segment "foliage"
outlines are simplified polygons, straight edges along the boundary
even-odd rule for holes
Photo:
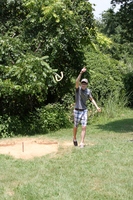
[[[111,48],[113,43],[112,39],[108,37],[104,34],[101,32],[100,33],[97,29],[97,35],[96,33],[97,37],[95,44],[93,44],[93,46],[96,52],[98,53],[102,52],[106,54],[110,51]]]
[[[119,95],[122,93],[124,93],[124,86],[123,82],[124,70],[124,65],[123,65],[115,60],[112,59],[107,55],[102,54],[94,51],[90,52],[86,49],[86,56],[87,68],[89,72],[90,73],[86,76],[89,80],[89,86],[92,91],[92,93],[95,98],[95,99],[100,100],[103,105],[106,100],[107,100],[111,93],[114,94],[116,91]]]
[[[37,109],[36,118],[37,116],[37,126],[39,126],[40,131],[44,132],[45,133],[52,131],[58,130],[58,129],[62,128],[66,128],[71,126],[71,121],[70,123],[68,112],[67,110],[65,111],[63,106],[61,104],[57,103],[55,104],[49,104],[46,106],[39,109]]]
[[[126,41],[133,42],[133,22],[132,18],[133,14],[133,1],[131,0],[113,0],[111,1],[114,6],[117,4],[120,4],[120,8],[118,12],[116,14],[118,20],[121,26],[124,31],[123,30],[123,34],[122,36]]]
[[[1,64],[1,69],[2,73],[0,77],[0,81],[1,83],[0,87],[1,107],[1,112],[3,113],[18,114],[22,116],[25,112],[26,113],[33,111],[36,103],[42,101],[42,98],[45,99],[47,94],[48,87],[50,87],[53,81],[52,76],[51,78],[52,73],[54,78],[54,74],[55,70],[51,69],[45,60],[48,58],[46,57],[39,58],[30,54],[28,55],[24,55],[19,58],[14,65],[2,66]]]
[[[111,8],[106,11],[102,13],[102,17],[101,21],[97,21],[97,25],[100,31],[105,34],[112,39],[113,42],[111,47],[108,52],[112,55],[112,57],[118,60],[122,59],[126,60],[125,57],[133,57],[132,56],[132,46],[133,46],[132,42],[132,38],[128,39],[124,36],[128,30],[122,27],[122,25],[120,21],[120,17],[118,13],[121,11],[115,13],[114,9]],[[125,55],[126,53],[126,56]]]
[[[9,127],[11,123],[11,118],[7,116],[2,117],[1,115],[0,117],[0,138],[3,137],[1,138],[11,137],[13,134],[13,132],[9,130]]]
[[[25,20],[24,24],[24,28],[25,40],[29,42],[30,41],[32,49],[41,55],[49,55],[49,61],[51,68],[57,68],[58,72],[63,71],[65,75],[64,80],[60,83],[48,89],[48,101],[54,100],[51,102],[59,101],[65,93],[71,89],[71,79],[74,74],[81,69],[84,63],[84,57],[83,46],[85,45],[92,44],[95,39],[95,30],[91,4],[87,1],[82,0],[74,1],[67,0],[62,1],[58,0],[52,0],[48,1],[40,0],[36,2],[31,0],[25,2],[25,6],[28,13]],[[50,100],[49,96],[52,97]]]
[[[1,101],[0,112],[3,114],[7,113],[8,115],[13,114],[18,114],[22,116],[35,109],[35,106],[39,104],[44,98],[45,101],[46,97],[48,88],[51,84],[55,84],[53,81],[54,74],[56,70],[51,68],[48,63],[48,56],[43,56],[41,57],[32,51],[31,50],[30,43],[25,42],[23,35],[23,23],[22,23],[25,19],[25,12],[23,12],[23,8],[22,1],[13,1],[9,2],[7,1],[5,2],[1,2],[2,6],[0,24],[1,24],[0,35],[0,47],[1,45],[0,54],[0,103]]]
[[[13,0],[9,1],[0,1],[1,8],[0,13],[0,47],[1,45],[0,54],[0,91],[0,100],[1,104],[0,109],[0,113],[11,115],[20,115],[23,117],[37,108],[52,101],[53,102],[61,101],[62,98],[66,93],[71,91],[72,83],[71,78],[76,71],[83,66],[84,60],[84,54],[82,47],[85,45],[91,44],[95,38],[95,30],[91,4],[87,1],[80,0],[76,1],[65,1],[53,0],[49,1],[41,0],[37,1],[29,0]],[[64,77],[63,81],[56,84],[53,79],[55,72],[60,73],[62,70],[64,73]]]
[[[112,35],[116,34],[117,30],[118,25],[119,27],[118,19],[114,10],[114,9],[111,8],[103,12],[101,16],[102,16],[101,20],[97,21],[97,26],[99,27],[100,31],[101,31],[107,35],[108,36],[114,36]],[[117,38],[119,35],[118,33]]]
[[[105,101],[104,106],[104,108],[102,110],[102,116],[106,117],[105,118],[105,119],[109,119],[109,118],[111,119],[116,117],[117,115],[117,113],[121,113],[122,109],[123,111],[124,109],[127,105],[128,104],[128,100],[127,96],[122,94],[119,97],[118,93],[114,93],[116,94],[111,94],[109,98]]]
[[[112,43],[111,39],[109,38],[105,35],[97,31],[97,40],[99,47],[105,48],[109,47],[107,48],[110,48],[110,46]]]
[[[128,105],[132,107],[133,107],[133,71],[131,71],[127,73],[126,74],[124,78],[125,92],[126,90],[126,92],[129,97],[129,100]]]
[[[61,104],[58,103],[54,104],[49,104],[40,108],[37,108],[36,111],[30,113],[26,116],[23,118],[19,116],[21,115],[11,116],[6,115],[0,116],[0,137],[4,138],[9,137],[11,137],[21,135],[33,135],[51,133],[49,132],[55,131],[62,128],[67,128],[72,126],[72,122],[70,117],[71,111],[69,107],[65,107]]]
[[[116,3],[120,3],[121,6],[119,10],[120,11],[114,12],[114,8],[110,9],[109,9],[102,14],[102,18],[101,21],[97,22],[97,25],[100,31],[106,35],[112,40],[112,45],[111,43],[110,48],[100,48],[103,53],[109,54],[115,59],[120,61],[120,65],[124,66],[125,63],[125,68],[123,71],[124,73],[123,80],[125,89],[124,89],[128,99],[128,105],[132,106],[132,81],[133,61],[133,53],[132,49],[133,49],[132,35],[132,31],[131,31],[133,26],[131,25],[132,23],[132,10],[129,9],[133,6],[131,1],[121,1],[117,0],[119,1],[112,1],[115,7]],[[125,26],[130,26],[128,27]]]

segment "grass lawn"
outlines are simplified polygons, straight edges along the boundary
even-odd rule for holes
[[[132,200],[133,198],[133,110],[127,110],[115,118],[110,120],[102,118],[91,124],[88,124],[87,128],[86,141],[87,146],[82,149],[72,146],[65,148],[59,147],[58,153],[52,155],[48,155],[30,160],[26,160],[16,159],[6,155],[0,155],[0,199],[3,200]],[[68,141],[72,141],[72,129],[65,129],[52,133],[40,137],[57,139],[61,142]],[[78,141],[80,138],[80,133],[81,127],[79,127],[78,136]]]

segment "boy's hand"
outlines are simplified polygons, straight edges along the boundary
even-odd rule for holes
[[[86,72],[86,68],[84,68],[86,67],[82,68],[81,73],[82,73]]]
[[[97,110],[99,112],[101,112],[101,108],[98,107]]]

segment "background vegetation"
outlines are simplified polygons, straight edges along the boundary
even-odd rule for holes
[[[133,5],[131,0],[122,1],[114,0],[111,8],[102,14],[102,18],[98,20],[94,19],[93,8],[90,2],[85,0],[79,0],[75,1],[71,0],[48,0],[50,1],[42,0],[35,1],[31,0],[2,0],[0,3],[0,68],[0,137],[7,137],[20,134],[22,135],[29,134],[45,133],[67,127],[72,126],[72,112],[74,100],[74,81],[83,66],[87,66],[87,72],[84,76],[89,79],[89,86],[94,97],[102,107],[103,113],[108,113],[112,112],[112,108],[107,102],[115,102],[117,107],[126,105],[132,107],[133,103],[133,52],[132,9]],[[64,76],[62,81],[58,82],[55,81],[55,73],[59,73],[63,71]],[[118,12],[114,12],[115,4],[120,4],[120,8]],[[89,105],[92,110],[94,109]],[[126,12],[126,18],[124,17]]]

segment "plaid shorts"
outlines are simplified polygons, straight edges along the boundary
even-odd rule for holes
[[[74,127],[77,127],[80,122],[81,122],[82,127],[83,126],[86,126],[87,124],[88,114],[88,110],[86,109],[82,111],[76,110],[74,110]]]

